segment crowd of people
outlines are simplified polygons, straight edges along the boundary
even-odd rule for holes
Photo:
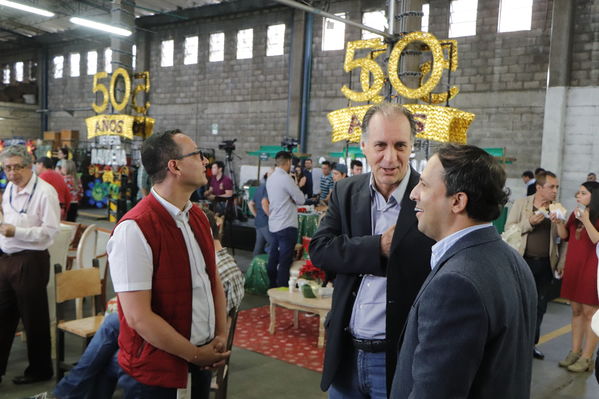
[[[257,251],[268,248],[268,275],[272,287],[287,286],[298,226],[297,206],[307,203],[326,204],[327,211],[309,245],[311,263],[335,277],[332,305],[326,324],[328,336],[321,385],[331,398],[412,398],[441,397],[530,398],[533,357],[544,357],[537,347],[543,316],[547,308],[548,286],[556,276],[562,278],[561,296],[570,300],[572,311],[572,347],[560,365],[575,373],[591,370],[597,339],[590,322],[599,307],[597,280],[599,229],[599,182],[585,181],[575,195],[579,206],[570,213],[557,202],[559,178],[547,169],[532,176],[535,192],[513,203],[505,226],[520,230],[515,249],[503,240],[491,222],[498,218],[507,201],[506,173],[496,159],[476,146],[445,144],[429,160],[421,175],[409,163],[416,132],[414,117],[401,104],[381,103],[371,107],[363,118],[361,146],[371,172],[362,174],[363,164],[321,164],[321,177],[308,158],[300,168],[288,151],[276,153],[274,169],[266,173],[249,206],[256,217]],[[203,196],[216,204],[229,202],[234,187],[221,162],[212,163],[210,180],[205,172],[209,163],[196,142],[178,129],[154,134],[144,141],[141,152],[144,174],[139,179],[151,181],[143,198],[117,224],[107,246],[112,281],[118,298],[118,315],[108,315],[77,366],[51,391],[38,398],[109,397],[118,385],[128,398],[176,398],[177,389],[187,387],[190,373],[192,398],[208,398],[212,371],[223,365],[231,354],[226,344],[230,321],[243,298],[243,276],[220,242],[219,215],[206,212],[191,202],[192,195],[204,186]],[[49,248],[62,217],[68,214],[76,181],[62,178],[43,157],[35,162],[23,146],[10,146],[0,156],[9,183],[2,199],[3,221],[0,232],[0,375],[4,375],[18,320],[22,319],[26,334],[29,366],[12,382],[24,384],[50,379],[53,375],[46,287],[49,277]],[[71,177],[69,162],[62,161],[60,172]]]

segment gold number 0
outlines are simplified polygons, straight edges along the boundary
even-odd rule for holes
[[[150,75],[148,71],[144,71],[146,72],[136,73],[134,76],[135,79],[143,79],[145,83],[136,85],[133,91],[132,98],[132,107],[135,112],[142,114],[146,114],[150,106],[150,102],[145,102],[144,106],[138,106],[137,104],[136,97],[138,93],[144,91],[147,93],[150,91]]]
[[[102,93],[103,97],[102,103],[99,105],[94,102],[92,105],[93,110],[97,113],[101,113],[105,111],[107,107],[108,103],[109,95],[108,91],[105,85],[97,82],[107,77],[107,72],[99,72],[94,75],[93,80],[93,85],[92,92],[95,93],[99,91]]]
[[[380,66],[372,59],[363,58],[357,59],[353,59],[355,54],[355,50],[360,49],[386,50],[386,45],[379,39],[371,39],[367,40],[361,40],[348,42],[344,64],[344,69],[346,73],[356,68],[361,68],[360,81],[362,86],[363,92],[357,92],[350,89],[345,85],[341,88],[342,93],[350,100],[358,102],[363,102],[371,100],[376,103],[382,102],[383,98],[377,95],[383,87],[384,81],[384,74]],[[370,73],[372,73],[374,80],[372,86],[370,86]],[[383,53],[379,52],[374,55],[374,58]]]
[[[413,32],[404,36],[394,47],[390,55],[389,62],[389,80],[399,95],[408,98],[414,99],[424,97],[436,87],[441,78],[445,64],[443,54],[443,50],[439,42],[434,35],[424,32]],[[430,77],[427,82],[416,89],[411,89],[405,86],[399,77],[398,72],[399,60],[403,51],[408,44],[415,41],[419,41],[426,44],[430,50],[433,56],[433,65]]]
[[[130,77],[128,73],[125,69],[121,68],[117,68],[112,75],[110,87],[110,97],[111,103],[113,107],[116,111],[122,111],[127,105],[129,101],[131,89],[131,81]],[[124,80],[125,86],[124,94],[121,103],[117,102],[115,93],[116,87],[116,82],[119,76],[122,76]]]

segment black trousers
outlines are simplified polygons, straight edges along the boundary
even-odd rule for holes
[[[10,255],[5,254],[0,257],[0,376],[5,374],[9,355],[19,319],[22,319],[27,338],[27,345],[29,365],[25,371],[28,376],[43,378],[51,377],[53,373],[51,357],[51,342],[48,303],[46,287],[49,279],[50,261],[48,251],[33,251],[29,250]]]
[[[543,317],[546,312],[548,300],[548,290],[553,277],[549,258],[537,258],[523,257],[529,266],[533,275],[537,290],[537,320],[535,334],[535,343],[538,343],[540,336],[540,327],[542,323]]]

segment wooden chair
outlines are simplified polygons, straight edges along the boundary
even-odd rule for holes
[[[106,247],[111,235],[111,230],[100,228],[93,224],[85,229],[79,241],[73,265],[73,269],[80,269],[94,267],[94,262],[98,263],[102,285],[101,302],[106,303],[105,293],[106,277],[107,273],[108,257]]]
[[[95,267],[66,271],[62,272],[60,265],[55,265],[56,311],[58,321],[56,329],[57,342],[56,347],[57,375],[57,381],[61,379],[64,375],[64,371],[73,367],[64,362],[65,350],[65,333],[69,333],[85,339],[85,347],[98,329],[103,320],[104,316],[100,315],[96,316],[96,301],[92,299],[92,315],[89,317],[83,317],[83,305],[82,301],[76,301],[75,310],[76,318],[68,321],[64,321],[64,306],[67,301],[89,297],[93,299],[101,294],[101,285],[99,269]]]
[[[215,399],[226,399],[229,373],[229,369],[230,355],[225,364],[217,369],[211,383],[211,392],[215,392]],[[228,352],[232,349],[238,314],[238,308],[232,308],[228,315],[228,327],[229,325],[226,349]]]

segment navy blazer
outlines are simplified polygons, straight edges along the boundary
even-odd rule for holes
[[[456,242],[442,257],[423,285],[409,315],[395,373],[391,397],[399,399],[434,398],[529,399],[536,320],[536,288],[530,269],[522,257],[502,240],[493,226],[471,232]]]
[[[380,235],[372,235],[370,180],[370,173],[354,176],[337,182],[332,190],[328,211],[311,241],[309,253],[313,263],[324,270],[336,274],[331,310],[325,323],[327,331],[327,341],[321,389],[327,390],[343,362],[347,362],[351,353],[352,343],[348,328],[356,294],[363,275],[387,276],[386,336],[390,343],[387,353],[387,391],[389,393],[396,362],[398,340],[414,299],[430,271],[430,250],[434,242],[418,231],[414,208],[416,203],[409,199],[410,192],[418,183],[420,175],[412,168],[406,192],[401,202],[401,207],[392,241],[390,258],[386,259],[380,255]]]

